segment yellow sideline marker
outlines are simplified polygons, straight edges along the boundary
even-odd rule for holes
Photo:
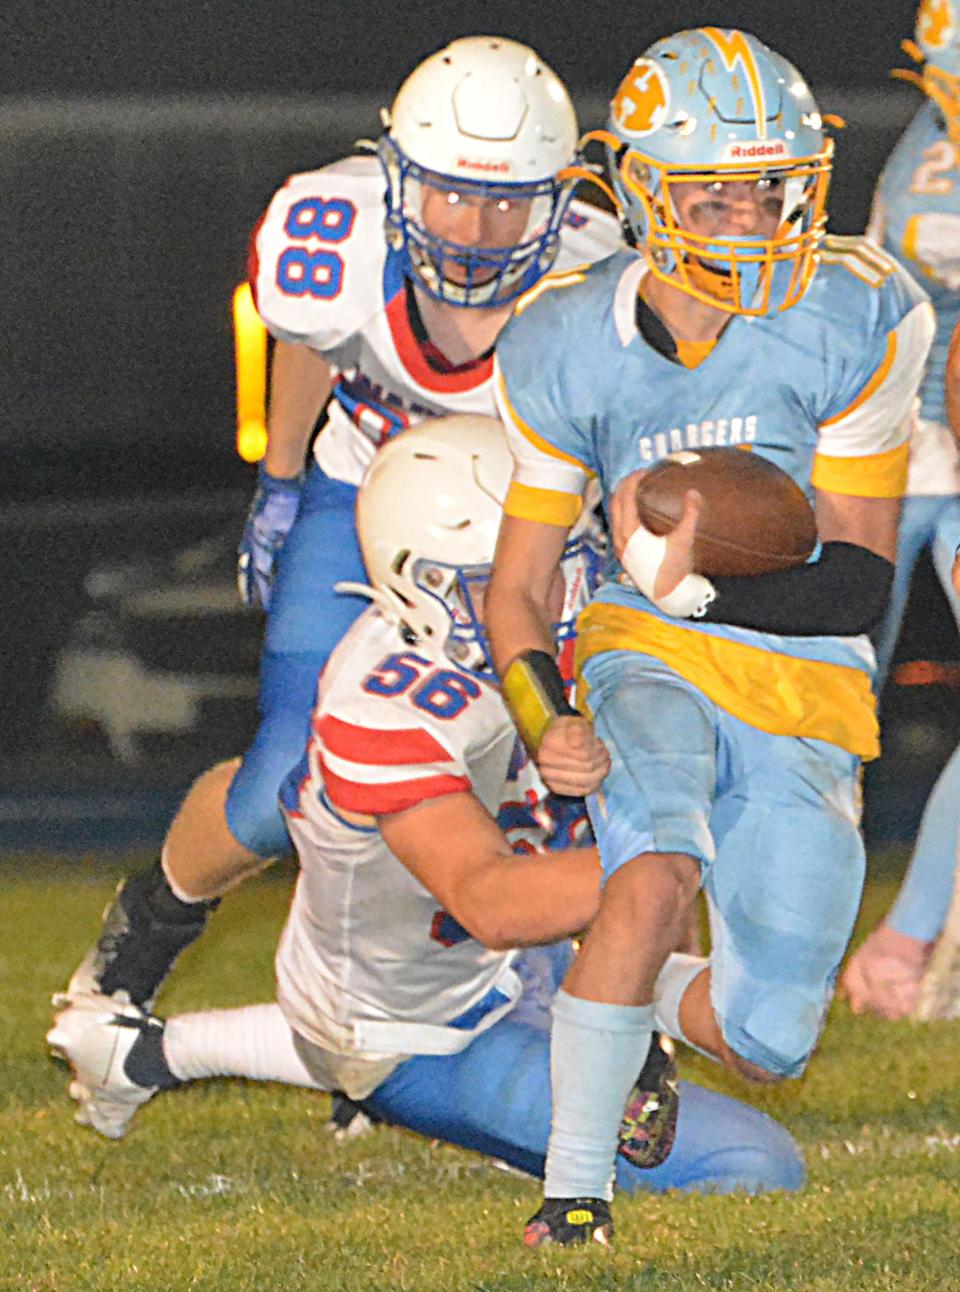
[[[254,305],[249,283],[242,283],[233,293],[233,314],[235,349],[237,429],[236,446],[239,456],[246,462],[258,462],[264,455],[267,441],[266,408],[267,333]]]

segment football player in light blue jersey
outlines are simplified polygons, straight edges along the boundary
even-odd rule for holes
[[[553,1006],[554,1113],[542,1208],[525,1229],[527,1245],[610,1240],[611,1171],[624,1104],[654,1027],[678,1035],[754,1080],[799,1076],[814,1048],[860,900],[864,866],[856,786],[861,759],[877,756],[872,650],[865,634],[880,621],[890,590],[912,410],[934,325],[927,297],[892,259],[868,242],[823,237],[832,148],[813,98],[797,70],[749,34],[706,27],[660,40],[635,62],[614,97],[606,143],[614,197],[636,247],[579,270],[549,276],[522,299],[497,348],[501,402],[517,461],[487,600],[488,628],[506,696],[549,785],[558,792],[587,794],[606,879],[600,910]],[[669,452],[734,443],[771,458],[802,486],[815,506],[820,545],[815,561],[779,574],[709,580],[692,569],[692,542],[701,498],[689,491],[681,522],[666,540],[639,526],[634,497],[639,472]],[[617,560],[579,623],[578,677],[589,718],[569,712],[557,684],[545,605],[555,568],[589,478],[598,477],[610,511]],[[701,884],[710,903],[713,951],[709,960],[669,954]],[[618,1151],[632,1152],[629,1106]]]
[[[100,939],[72,976],[66,997],[123,993],[137,1005],[151,1001],[179,951],[197,937],[220,895],[290,845],[276,798],[281,781],[303,751],[317,678],[333,647],[364,607],[362,599],[335,593],[335,584],[364,578],[353,518],[357,487],[379,446],[422,419],[453,413],[495,414],[492,347],[518,296],[553,266],[603,257],[621,241],[613,216],[570,199],[573,181],[558,177],[575,156],[578,123],[565,86],[531,48],[501,37],[462,38],[428,57],[408,76],[395,98],[375,155],[356,156],[292,177],[275,195],[255,234],[250,277],[261,317],[275,338],[266,455],[241,547],[241,581],[246,598],[269,609],[260,682],[260,725],[247,755],[210,769],[194,784],[171,827],[160,860],[127,881],[107,914]],[[305,469],[310,433],[324,408],[324,421]]]
[[[878,183],[868,234],[900,260],[929,293],[936,312],[937,328],[921,390],[923,410],[913,437],[891,603],[878,634],[878,693],[886,677],[903,617],[917,559],[927,546],[958,625],[960,621],[960,601],[950,581],[950,567],[960,539],[960,454],[956,437],[960,422],[950,416],[950,404],[960,405],[960,375],[956,358],[948,367],[949,345],[960,321],[960,9],[954,0],[925,0],[918,13],[915,42],[905,42],[905,49],[923,65],[921,72],[894,73],[915,82],[928,96],[887,161]],[[907,876],[892,910],[851,959],[842,976],[841,985],[855,1012],[871,1011],[893,1020],[918,1011],[928,964],[945,921],[954,885],[960,823],[960,748],[947,763],[929,798]],[[921,1008],[926,1017],[936,1008],[931,997]],[[940,994],[937,983],[929,983],[933,998]]]

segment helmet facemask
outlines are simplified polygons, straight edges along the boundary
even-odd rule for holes
[[[408,274],[432,298],[461,307],[493,308],[509,303],[539,280],[552,266],[559,248],[559,229],[574,185],[551,178],[521,182],[459,178],[424,168],[407,156],[388,133],[380,139],[378,151],[387,181],[387,237],[391,246],[405,257]],[[477,243],[458,242],[429,229],[424,209],[465,203],[476,209]]]
[[[444,640],[444,652],[458,669],[483,675],[493,675],[494,669],[483,612],[492,565],[456,566],[425,558],[416,558],[404,574],[419,590],[417,615],[399,613],[414,643],[426,630],[433,634],[433,613],[424,614],[424,597],[434,600],[438,622],[445,615],[449,621]],[[577,618],[599,583],[604,561],[603,547],[594,533],[586,532],[573,535],[565,546],[560,565],[563,592],[558,594],[557,617],[552,626],[558,650],[575,636]]]
[[[653,275],[700,301],[730,313],[758,316],[790,308],[803,296],[816,269],[816,253],[826,227],[826,202],[834,144],[828,139],[820,155],[776,164],[701,168],[668,166],[634,148],[621,146],[608,152],[612,185],[623,216]],[[775,206],[775,227],[771,235],[746,233],[737,237],[720,231],[734,186],[752,185],[761,204]],[[685,218],[681,213],[694,186],[702,200],[688,205]],[[769,203],[762,202],[764,188],[770,193]]]

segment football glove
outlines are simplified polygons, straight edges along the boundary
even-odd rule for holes
[[[245,604],[269,610],[274,563],[298,514],[304,483],[303,472],[292,478],[273,477],[260,463],[259,483],[250,508],[238,550],[238,588]]]

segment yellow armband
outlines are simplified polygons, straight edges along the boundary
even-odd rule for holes
[[[505,671],[502,681],[502,693],[524,743],[531,755],[535,757],[546,730],[558,716],[576,716],[577,712],[568,702],[564,682],[554,657],[542,650],[527,650],[514,659]]]

